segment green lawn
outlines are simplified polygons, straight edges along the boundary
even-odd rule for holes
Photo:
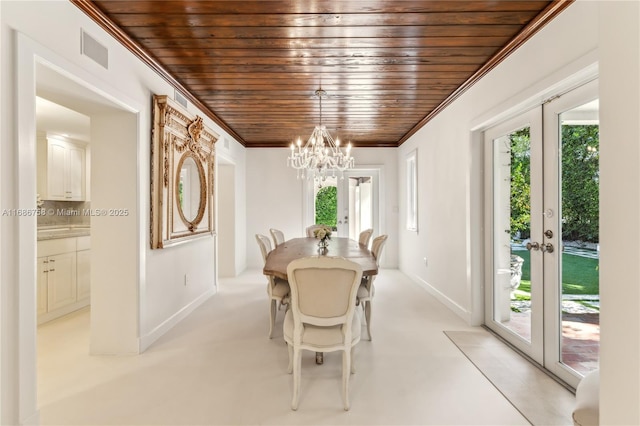
[[[563,294],[586,295],[590,295],[599,294],[599,277],[598,270],[599,260],[563,253],[562,256],[562,280]],[[530,262],[529,252],[525,250],[513,250],[512,253],[521,257],[525,260],[523,267],[523,274],[521,283],[518,290],[530,292],[530,278],[529,269]]]

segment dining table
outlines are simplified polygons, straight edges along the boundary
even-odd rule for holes
[[[311,237],[304,237],[290,239],[279,245],[268,254],[263,270],[264,275],[271,275],[282,279],[287,280],[287,267],[291,261],[304,257],[321,255],[342,257],[355,262],[359,264],[362,268],[364,277],[378,274],[378,266],[375,258],[372,253],[366,246],[361,244],[357,241],[346,237],[334,237],[329,240],[327,249],[322,249],[318,247],[318,239]]]
[[[313,237],[303,237],[290,239],[275,247],[268,255],[265,262],[263,270],[263,274],[277,277],[282,279],[287,280],[287,268],[290,262],[296,259],[312,256],[331,256],[342,257],[357,263],[362,267],[364,277],[378,274],[378,266],[375,258],[372,253],[366,246],[361,244],[357,241],[346,237],[335,237],[330,239],[326,248],[322,248],[318,247],[319,240]],[[316,364],[323,364],[323,353],[317,351],[316,356]]]

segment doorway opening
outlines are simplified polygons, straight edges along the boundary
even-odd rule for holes
[[[42,124],[36,113],[36,96],[86,119],[86,146],[87,160],[82,200],[77,202],[55,201],[53,205],[46,205],[44,224],[58,228],[60,220],[67,221],[69,226],[59,228],[66,232],[76,226],[75,220],[88,228],[88,235],[76,238],[74,250],[65,254],[65,269],[68,273],[55,282],[47,281],[43,287],[38,274],[38,293],[48,291],[48,297],[43,298],[45,309],[58,309],[61,305],[48,302],[65,302],[62,315],[32,330],[35,344],[37,402],[41,406],[61,397],[57,389],[65,383],[71,369],[79,374],[85,363],[76,358],[70,359],[74,346],[89,358],[88,354],[135,354],[139,352],[138,325],[140,305],[138,297],[139,277],[139,239],[138,226],[140,197],[138,193],[138,116],[133,110],[99,94],[80,79],[36,56],[34,63],[35,92],[24,90],[20,93],[25,98],[33,96],[35,127]],[[70,138],[77,130],[77,123],[68,121],[62,115],[47,118],[57,134],[68,133]],[[34,181],[43,174],[32,158]],[[24,309],[36,311],[25,299],[20,302]],[[48,263],[47,274],[58,269],[58,264]],[[46,339],[41,339],[38,329],[47,327]],[[117,208],[120,215],[101,214]],[[34,256],[40,256],[38,247],[34,247]],[[27,171],[31,168],[27,165],[21,164]],[[86,307],[80,306],[85,302],[91,305]]]
[[[339,237],[345,237],[357,240],[361,231],[371,228],[375,236],[380,233],[379,190],[379,169],[357,169],[344,172],[344,177],[329,177],[319,185],[310,180],[304,188],[309,195],[304,197],[309,205],[308,209],[310,218],[307,223],[323,224],[332,228]]]

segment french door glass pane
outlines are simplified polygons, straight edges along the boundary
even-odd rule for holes
[[[561,219],[562,241],[560,298],[561,302],[561,349],[560,358],[561,362],[583,375],[596,368],[598,364],[599,342],[599,147],[598,101],[596,100],[560,114],[561,167]]]
[[[337,179],[334,177],[327,177],[327,179],[323,181],[321,185],[316,185],[314,182],[314,223],[328,226],[335,230],[337,229],[338,217],[338,196]]]
[[[493,161],[494,167],[493,190],[493,224],[494,234],[493,255],[494,263],[493,319],[519,336],[527,342],[531,342],[531,287],[529,253],[523,244],[530,236],[531,205],[530,192],[531,175],[530,170],[531,147],[530,142],[530,126],[525,126],[493,140]]]

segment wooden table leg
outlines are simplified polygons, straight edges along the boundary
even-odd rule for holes
[[[321,365],[323,364],[323,353],[321,352],[316,352],[316,364]]]

